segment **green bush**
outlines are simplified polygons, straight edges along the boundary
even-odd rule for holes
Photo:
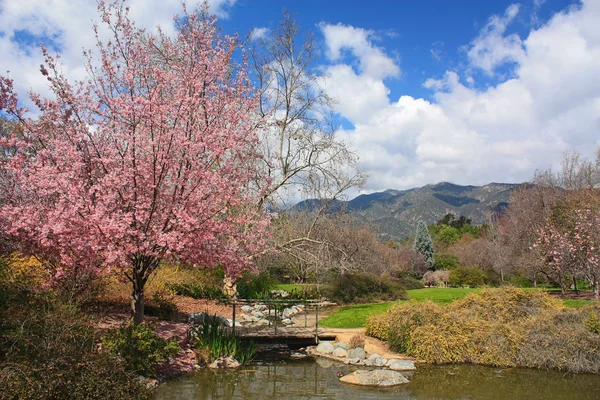
[[[257,274],[252,272],[248,272],[236,281],[237,289],[240,298],[245,299],[256,299],[269,298],[272,290],[276,289],[277,282],[266,272],[261,272]]]
[[[191,329],[190,334],[193,343],[199,357],[199,364],[210,362],[221,357],[232,357],[241,364],[245,364],[251,361],[256,355],[256,346],[254,340],[244,339],[240,338],[229,329],[221,324],[221,321],[215,316],[210,316],[203,319],[201,323]]]
[[[173,284],[167,284],[167,288],[174,294],[182,296],[189,297],[196,299],[203,299],[216,300],[225,298],[225,295],[220,287],[216,287],[211,285],[192,283],[175,283]]]
[[[15,291],[13,286],[7,288],[2,281],[0,291],[6,294],[3,305],[0,309],[0,319],[2,326],[0,333],[0,398],[20,399],[148,399],[150,395],[144,386],[136,380],[136,374],[124,364],[110,354],[97,352],[94,323],[75,306],[62,304],[52,293],[39,293]]]
[[[170,300],[158,294],[154,294],[151,301],[145,305],[145,315],[152,316],[156,317],[163,320],[175,320],[178,315],[178,310],[176,305]]]
[[[179,352],[179,345],[174,341],[168,341],[161,338],[147,325],[143,324],[137,325],[131,325],[119,328],[108,333],[102,338],[103,347],[111,353],[117,355],[122,358],[129,368],[136,372],[145,376],[152,376],[158,363],[163,360],[173,357]]]
[[[410,276],[400,276],[402,277],[398,277],[396,281],[397,281],[400,286],[406,290],[422,289],[424,286],[421,280],[415,278]]]
[[[456,267],[458,263],[456,256],[449,254],[438,254],[434,256],[434,270],[448,270],[452,269]]]
[[[486,282],[486,275],[484,271],[475,266],[469,267],[460,266],[451,270],[450,273],[449,284],[455,287],[462,287],[466,286],[471,287],[476,287],[483,286]]]
[[[346,273],[331,282],[327,290],[327,294],[329,298],[341,304],[360,303],[367,303],[375,301],[387,301],[407,298],[404,288],[399,281],[391,278],[384,278],[376,275],[361,273]]]

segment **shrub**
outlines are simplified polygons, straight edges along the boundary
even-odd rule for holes
[[[355,334],[350,338],[349,343],[348,345],[349,349],[359,348],[364,348],[365,346],[365,339],[364,335],[360,334]]]
[[[471,287],[476,287],[483,286],[486,282],[486,276],[485,272],[478,268],[477,266],[467,267],[460,266],[455,268],[450,271],[449,282],[452,286],[458,287],[462,287],[466,286]]]
[[[163,320],[173,320],[177,318],[178,312],[177,306],[171,300],[164,296],[156,293],[152,297],[152,301],[146,304],[145,309],[145,315],[153,316]]]
[[[442,307],[429,302],[409,302],[396,305],[385,314],[369,318],[367,322],[367,334],[387,340],[392,350],[405,353],[432,363],[472,363],[508,367],[515,366],[556,369],[573,372],[600,372],[600,336],[597,332],[598,324],[597,315],[594,309],[577,310],[565,309],[561,302],[542,292],[505,287],[501,289],[486,289]]]
[[[167,285],[168,290],[172,293],[177,295],[194,298],[195,299],[205,299],[214,300],[221,299],[225,298],[225,295],[220,287],[216,287],[207,285],[203,285],[191,283],[175,283]]]
[[[254,341],[240,338],[226,327],[222,325],[220,319],[215,316],[209,316],[202,320],[201,324],[191,329],[190,335],[195,346],[199,364],[206,363],[221,357],[232,357],[242,364],[250,362],[256,356],[256,346]]]
[[[457,265],[457,259],[455,255],[447,254],[439,254],[434,256],[434,270],[449,270],[455,268]]]
[[[53,293],[36,293],[9,290],[5,292],[3,286],[0,291],[8,294],[0,311],[0,319],[2,326],[0,333],[0,397],[18,399],[74,399],[78,398],[95,399],[150,399],[149,393],[136,379],[136,374],[125,365],[110,354],[98,352],[96,346],[96,340],[93,322],[73,305],[64,305]]]
[[[240,298],[245,299],[261,299],[270,297],[270,292],[275,289],[277,283],[267,272],[260,272],[259,274],[248,272],[236,281],[237,286],[237,290]]]
[[[413,277],[407,276],[402,276],[397,278],[397,280],[398,284],[406,290],[421,289],[425,286],[423,284],[420,280]]]
[[[338,279],[331,281],[328,290],[328,296],[333,300],[339,303],[345,304],[352,303],[367,303],[375,301],[385,301],[406,298],[405,290],[397,280],[385,279],[375,275],[360,273],[349,273],[341,275]]]
[[[119,328],[105,335],[102,339],[103,347],[111,353],[120,356],[125,363],[129,368],[138,373],[145,376],[152,376],[159,361],[173,357],[179,352],[179,345],[174,341],[168,341],[161,338],[147,325],[143,324],[137,325],[131,325]]]

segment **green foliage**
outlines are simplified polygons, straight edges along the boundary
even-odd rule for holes
[[[391,278],[384,278],[376,275],[361,273],[347,273],[342,275],[337,279],[330,282],[327,292],[328,297],[334,301],[342,304],[361,303],[366,303],[376,301],[386,301],[406,298],[405,290],[400,282]]]
[[[15,399],[150,399],[149,392],[135,379],[136,375],[124,364],[110,354],[98,352],[93,322],[75,306],[62,303],[59,298],[51,293],[36,293],[26,290],[16,290],[12,280],[7,281],[0,277],[0,292],[4,294],[3,304],[0,308],[0,319],[2,326],[0,333],[0,397]]]
[[[452,244],[458,241],[462,237],[462,233],[459,229],[446,225],[440,225],[432,234],[433,239],[447,246]]]
[[[206,363],[221,357],[232,357],[241,364],[246,364],[252,360],[256,354],[256,346],[254,341],[240,338],[229,329],[221,324],[218,318],[213,317],[204,318],[201,323],[193,328],[190,332],[195,347],[199,355],[205,354],[208,359],[199,360],[199,363]]]
[[[455,268],[450,271],[450,277],[449,281],[452,286],[458,287],[462,287],[466,286],[471,287],[476,287],[483,286],[486,282],[487,274],[476,266],[469,267],[465,267],[461,266]]]
[[[421,280],[415,278],[410,276],[401,276],[397,278],[397,282],[405,289],[407,290],[422,289],[424,286]]]
[[[600,358],[596,356],[600,350],[600,337],[591,326],[597,327],[597,315],[591,317],[588,311],[565,309],[560,302],[541,291],[526,291],[509,287],[499,289],[485,289],[443,307],[430,302],[414,302],[398,303],[385,314],[368,318],[366,326],[368,334],[388,341],[390,348],[432,363],[474,363],[506,367],[520,367],[552,368],[573,372],[600,372]]]
[[[178,310],[176,305],[172,301],[165,297],[159,294],[155,293],[152,298],[152,302],[147,303],[145,306],[145,315],[153,316],[163,320],[174,320],[178,314]]]
[[[179,345],[174,340],[168,341],[161,338],[147,325],[143,324],[136,325],[132,324],[131,325],[119,328],[108,333],[102,338],[103,347],[111,353],[120,356],[129,368],[145,376],[152,376],[159,362],[175,356],[179,350]]]
[[[450,270],[456,267],[458,263],[456,256],[451,254],[439,254],[434,256],[434,270]]]
[[[267,272],[261,272],[257,274],[252,272],[248,272],[236,281],[237,289],[240,298],[245,299],[261,299],[270,297],[270,292],[276,289],[277,283]]]
[[[168,284],[167,287],[172,293],[178,295],[192,298],[197,299],[203,299],[216,300],[225,298],[225,295],[220,287],[217,287],[210,285],[194,283],[174,283],[172,284]]]
[[[598,311],[591,310],[589,313],[589,317],[585,320],[585,324],[589,329],[592,332],[600,335],[600,316],[598,312]]]
[[[386,312],[395,303],[389,302],[383,303],[363,304],[357,305],[345,306],[338,309],[331,315],[321,320],[319,324],[322,326],[332,328],[359,328],[364,327],[367,320],[370,316],[381,314]]]
[[[421,254],[424,258],[425,262],[429,268],[433,268],[434,259],[433,258],[434,250],[432,240],[427,228],[427,226],[423,220],[419,220],[416,230],[414,243],[413,247],[416,253]]]

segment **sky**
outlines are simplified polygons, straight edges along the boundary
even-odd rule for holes
[[[338,134],[354,148],[369,179],[362,192],[412,188],[443,181],[478,185],[494,182],[523,182],[531,179],[536,169],[559,168],[562,153],[569,149],[592,159],[600,139],[600,0],[525,0],[518,2],[499,0],[404,0],[319,0],[209,0],[210,8],[225,33],[259,36],[277,27],[284,9],[292,14],[304,32],[312,32],[320,54],[314,70],[326,72],[325,91],[337,100],[336,111],[343,122]],[[66,75],[76,80],[84,78],[82,48],[93,48],[95,42],[90,22],[99,20],[95,0],[0,0],[0,73],[9,72],[21,97],[29,90],[48,95],[47,82],[38,70],[42,60],[39,42],[60,53]],[[167,32],[173,32],[172,16],[181,12],[181,0],[129,0],[131,13],[138,24],[151,29],[159,25]]]

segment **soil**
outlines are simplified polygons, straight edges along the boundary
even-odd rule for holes
[[[378,339],[365,336],[365,351],[369,354],[376,353],[385,358],[389,359],[393,358],[398,359],[405,359],[416,360],[412,357],[391,351],[387,343]],[[360,334],[364,336],[365,332],[365,328],[340,329],[340,328],[332,329],[334,328],[329,328],[326,332],[336,334],[336,342],[349,342],[351,337],[355,335]]]

